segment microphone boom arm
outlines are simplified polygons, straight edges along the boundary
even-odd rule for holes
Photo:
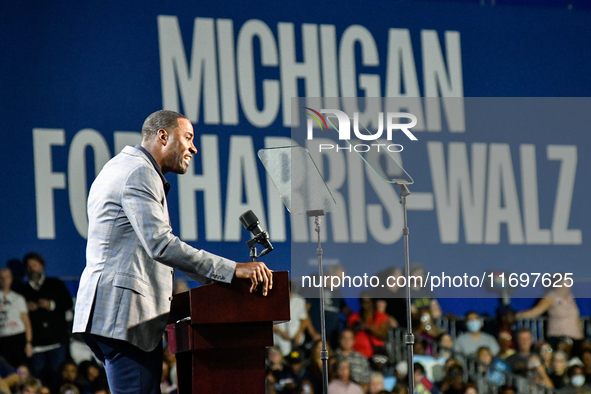
[[[273,250],[272,245],[268,241],[269,237],[269,233],[267,231],[263,231],[252,238],[251,240],[247,241],[247,246],[249,247],[250,251],[251,262],[257,261],[257,258],[261,257],[267,254]],[[262,245],[265,240],[268,245],[259,255],[256,246],[257,243]]]

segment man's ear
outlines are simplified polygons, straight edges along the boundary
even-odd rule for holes
[[[158,141],[164,145],[164,147],[167,143],[168,139],[168,132],[164,129],[160,129],[159,131],[158,129],[157,137]]]

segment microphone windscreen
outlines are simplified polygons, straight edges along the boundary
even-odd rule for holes
[[[250,210],[241,215],[239,219],[240,219],[240,221],[246,229],[246,230],[251,231],[259,224],[259,221],[257,217],[253,212],[254,211]]]

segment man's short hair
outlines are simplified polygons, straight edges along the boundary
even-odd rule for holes
[[[479,313],[474,310],[468,310],[470,311],[466,312],[465,317],[467,320],[468,316],[469,316],[473,314],[477,315],[479,319],[481,317]]]
[[[531,337],[532,335],[531,330],[529,328],[525,327],[520,327],[516,332],[516,337],[523,333],[528,333]]]
[[[270,347],[267,349],[267,353],[270,354],[271,350],[274,350],[281,354],[282,354],[281,350],[278,345],[273,345],[275,346]]]
[[[37,261],[38,262],[45,268],[46,264],[45,261],[41,255],[37,253],[33,252],[26,254],[23,259],[23,262],[26,268],[29,260],[32,259]]]
[[[178,119],[181,118],[187,119],[187,117],[177,112],[169,110],[160,110],[153,113],[146,118],[142,127],[142,134],[144,138],[148,138],[155,137],[160,129],[165,129],[174,128],[178,127]]]

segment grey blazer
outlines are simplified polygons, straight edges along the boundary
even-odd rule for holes
[[[158,173],[146,155],[138,149],[128,146],[104,166],[91,187],[88,198],[89,229],[86,255],[87,263],[81,278],[75,308],[73,332],[88,332],[102,336],[126,341],[145,351],[151,351],[158,345],[166,326],[171,303],[174,268],[178,268],[200,282],[206,282],[210,279],[230,283],[235,271],[235,262],[189,246],[173,235],[169,222],[167,203],[162,181]]]

